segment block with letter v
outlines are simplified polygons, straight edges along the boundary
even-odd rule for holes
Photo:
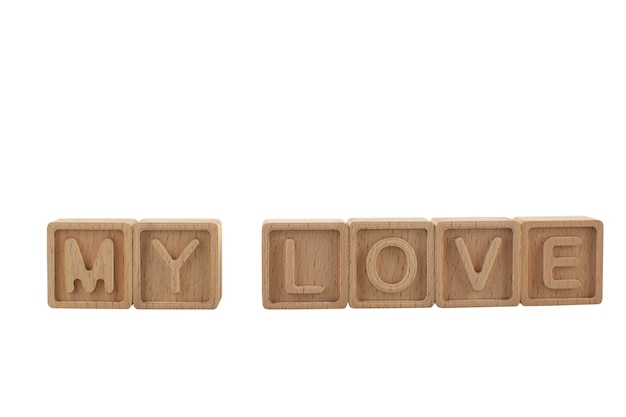
[[[435,225],[435,246],[436,304],[440,307],[505,306],[514,306],[520,303],[520,275],[521,271],[520,250],[520,226],[518,222],[504,218],[441,218],[432,220]]]

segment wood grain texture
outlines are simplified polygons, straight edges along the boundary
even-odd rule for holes
[[[422,218],[413,219],[349,219],[348,224],[350,239],[350,280],[349,303],[352,308],[432,307],[434,300],[434,229],[432,223]]]
[[[129,308],[132,303],[132,230],[135,220],[129,219],[62,219],[49,224],[47,230],[48,268],[48,302],[51,307],[84,308]]]
[[[268,309],[346,308],[348,295],[349,246],[347,225],[341,220],[272,220],[264,222],[262,232],[262,274],[263,306]]]
[[[523,261],[521,303],[527,306],[545,305],[598,304],[602,301],[603,225],[601,221],[586,217],[521,217],[514,219],[521,223],[522,249],[522,257]]]
[[[520,245],[520,226],[518,222],[505,218],[440,218],[432,220],[435,226],[435,258],[436,304],[440,307],[514,306],[520,303],[520,280],[521,268]]]
[[[133,302],[137,309],[213,309],[217,307],[221,298],[221,221],[212,219],[204,220],[151,219],[138,222],[134,228],[133,275]]]

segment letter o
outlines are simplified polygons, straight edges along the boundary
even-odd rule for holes
[[[366,268],[367,276],[371,284],[379,290],[388,293],[394,293],[402,291],[408,288],[416,278],[417,272],[417,257],[414,250],[407,241],[399,238],[385,238],[374,244],[368,253],[366,260]],[[381,251],[388,247],[396,247],[402,250],[406,256],[407,264],[406,272],[400,281],[396,283],[388,283],[383,281],[377,271],[377,260]]]

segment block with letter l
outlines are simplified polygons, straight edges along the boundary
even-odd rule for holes
[[[262,232],[262,243],[263,257],[262,274],[263,306],[269,309],[277,309],[346,308],[348,299],[349,246],[347,225],[342,220],[269,220],[264,222]]]

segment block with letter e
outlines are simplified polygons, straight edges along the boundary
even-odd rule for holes
[[[521,217],[515,219],[521,223],[522,249],[522,260],[523,264],[521,300],[522,304],[527,306],[538,305],[599,304],[602,299],[603,225],[600,221],[586,217]]]
[[[49,223],[47,231],[48,269],[48,302],[51,307],[92,308],[129,308],[132,303],[132,249],[133,243],[132,230],[135,220],[125,219],[67,219]]]

